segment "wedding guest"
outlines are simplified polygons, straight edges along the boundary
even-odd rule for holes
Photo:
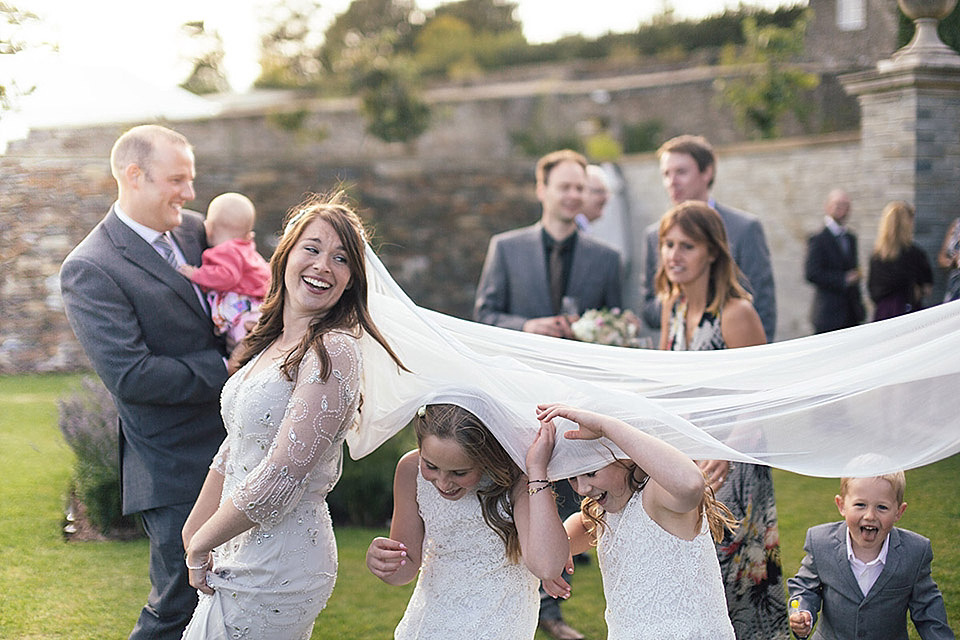
[[[270,278],[269,266],[257,251],[254,238],[255,207],[248,198],[238,193],[224,193],[213,199],[208,206],[204,227],[209,248],[203,252],[201,266],[181,265],[178,270],[205,291],[217,334],[225,336],[228,351],[232,351],[260,316],[259,308],[268,289]]]
[[[960,217],[953,221],[946,233],[940,250],[937,257],[937,263],[941,268],[948,269],[948,273],[944,301],[949,302],[960,299]]]
[[[581,474],[569,480],[577,492],[586,498],[580,511],[566,520],[565,527],[573,554],[596,546],[607,605],[605,615],[609,640],[697,640],[703,638],[734,639],[734,634],[724,601],[723,586],[713,540],[721,540],[725,528],[736,524],[726,509],[713,498],[697,465],[677,449],[619,420],[602,415],[557,404],[538,405],[538,418],[548,425],[558,416],[575,422],[578,428],[563,435],[570,440],[591,440],[604,437],[613,442],[629,458],[614,461],[597,471]],[[550,593],[562,593],[565,582],[555,580],[544,584]]]
[[[194,154],[189,142],[179,133],[157,125],[138,125],[116,139],[109,162],[119,195],[108,213],[64,261],[59,275],[66,315],[81,346],[115,402],[119,416],[119,450],[123,514],[140,513],[150,544],[149,574],[152,589],[129,638],[179,640],[197,600],[184,568],[180,531],[201,488],[206,468],[224,436],[218,401],[227,373],[223,341],[215,334],[200,291],[175,271],[178,265],[199,265],[206,243],[201,215],[182,208],[194,198]]]
[[[363,226],[339,194],[329,199],[315,195],[291,210],[271,262],[271,286],[262,307],[262,318],[239,348],[238,360],[242,368],[225,383],[222,401],[227,433],[182,532],[191,584],[202,594],[184,636],[185,640],[232,637],[235,633],[253,638],[296,639],[309,637],[316,618],[332,593],[337,571],[337,550],[325,497],[339,479],[343,439],[358,417],[361,398],[362,355],[358,340],[366,333],[402,366],[370,318],[367,301]]]
[[[883,638],[898,640],[907,638],[906,616],[908,611],[919,636],[925,640],[954,640],[954,635],[948,626],[943,597],[931,575],[932,547],[928,538],[894,526],[908,506],[904,501],[905,477],[902,471],[875,477],[841,479],[840,493],[834,499],[843,521],[819,525],[808,529],[804,545],[805,556],[796,576],[788,580],[791,602],[797,605],[790,617],[790,629],[800,638],[806,638],[817,621],[817,613],[823,611],[813,638],[823,640],[834,638]]]
[[[767,342],[773,341],[777,318],[774,282],[770,255],[760,218],[718,203],[710,193],[716,177],[717,161],[712,145],[702,136],[682,135],[666,141],[657,151],[663,185],[673,206],[688,200],[696,200],[709,204],[722,218],[732,257],[741,272],[741,284],[752,294],[754,305],[762,321]],[[643,278],[644,296],[642,312],[643,320],[652,328],[661,328],[660,303],[654,283],[658,268],[659,249],[658,240],[658,224],[654,223],[646,228],[647,239]]]
[[[873,253],[870,258],[868,277],[868,292],[875,305],[874,321],[890,318],[921,309],[925,298],[932,290],[933,274],[929,259],[925,251],[913,242],[915,210],[908,202],[894,201],[887,204],[882,213]]]
[[[660,265],[656,277],[656,288],[662,307],[660,349],[676,351],[736,348],[765,343],[763,327],[747,293],[740,284],[738,270],[730,254],[722,218],[704,202],[689,201],[673,207],[662,217],[659,228]],[[758,638],[788,638],[785,603],[779,548],[776,505],[770,467],[744,463],[713,460],[699,462],[717,496],[743,524],[735,531],[727,531],[717,548],[726,594],[728,611],[739,640]]]
[[[857,236],[847,228],[851,207],[849,196],[841,189],[834,189],[829,193],[825,206],[824,228],[809,238],[805,263],[805,278],[817,288],[810,315],[816,334],[854,326],[865,319],[865,311],[860,290],[861,274],[859,267]]]
[[[527,476],[523,474],[489,430],[473,413],[454,404],[439,403],[422,406],[414,422],[419,448],[403,456],[397,466],[394,484],[394,509],[389,538],[375,537],[367,550],[366,563],[371,572],[389,585],[407,584],[417,576],[417,584],[394,636],[397,640],[433,638],[448,640],[483,638],[490,640],[532,640],[536,631],[539,603],[537,578],[558,580],[570,551],[546,473],[556,436],[552,425],[542,425],[526,455]]]
[[[574,338],[571,325],[585,310],[622,307],[622,263],[619,251],[577,229],[576,218],[583,208],[587,163],[582,155],[571,150],[561,150],[542,156],[536,166],[536,195],[542,206],[541,220],[535,225],[498,234],[491,238],[476,294],[474,317],[478,322],[555,337]],[[545,632],[556,640],[581,640],[584,636],[565,622],[559,602],[542,591],[541,625]],[[568,486],[558,488],[560,516],[564,518],[577,510],[577,500]]]
[[[610,187],[606,173],[601,166],[591,164],[586,167],[586,180],[585,184],[582,209],[575,219],[578,228],[581,232],[589,233],[592,223],[599,219],[603,214],[605,206],[610,197]]]

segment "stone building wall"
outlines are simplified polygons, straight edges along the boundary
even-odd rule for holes
[[[875,219],[890,193],[887,175],[864,171],[858,133],[792,138],[768,143],[734,144],[736,128],[731,119],[711,101],[714,73],[695,68],[656,78],[641,76],[564,82],[527,82],[431,92],[436,121],[415,144],[383,143],[365,134],[352,100],[285,102],[283,112],[272,109],[237,111],[212,119],[170,123],[193,142],[197,155],[196,208],[202,211],[213,197],[227,190],[249,194],[259,208],[258,235],[261,251],[268,255],[283,214],[307,192],[345,187],[374,231],[374,243],[387,267],[419,305],[467,318],[490,234],[534,222],[540,213],[533,186],[534,159],[519,156],[509,133],[538,126],[552,133],[573,130],[586,119],[605,117],[611,128],[656,117],[665,119],[664,138],[681,132],[703,133],[717,144],[720,157],[715,195],[720,201],[761,215],[774,258],[779,310],[778,339],[787,339],[810,333],[807,315],[812,291],[801,279],[805,236],[821,226],[822,201],[831,187],[846,187],[854,201],[853,226],[860,232],[861,256],[868,255],[875,231]],[[56,276],[62,259],[105,213],[116,195],[107,160],[112,143],[128,124],[34,132],[0,158],[0,373],[72,369],[86,365],[61,310]],[[652,153],[621,158],[635,237],[667,208]],[[628,280],[627,300],[636,296],[636,272]],[[632,266],[639,265],[639,242],[634,242]]]

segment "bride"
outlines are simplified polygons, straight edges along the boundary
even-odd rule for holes
[[[262,308],[262,319],[242,345],[241,369],[228,380],[222,393],[222,410],[227,436],[213,462],[198,499],[184,527],[183,538],[190,583],[202,593],[184,639],[236,637],[287,639],[309,638],[316,618],[331,595],[337,572],[337,550],[325,497],[340,477],[342,443],[348,429],[356,422],[361,401],[362,356],[359,341],[361,335],[373,340],[392,361],[389,366],[396,370],[401,363],[379,332],[368,312],[363,231],[359,218],[336,197],[329,201],[315,196],[292,210],[283,236],[271,260],[272,284]]]

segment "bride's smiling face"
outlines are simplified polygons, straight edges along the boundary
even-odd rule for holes
[[[420,471],[422,476],[435,487],[443,498],[450,500],[458,500],[480,482],[482,474],[479,468],[466,454],[462,448],[453,438],[440,438],[434,435],[427,435],[422,438],[420,449]]]

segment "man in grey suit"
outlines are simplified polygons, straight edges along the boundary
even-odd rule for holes
[[[857,237],[845,227],[850,214],[851,206],[849,196],[841,189],[833,189],[828,196],[825,206],[826,215],[824,229],[809,238],[805,263],[805,277],[816,289],[811,315],[811,320],[817,334],[858,325],[866,317],[860,289],[861,274],[859,267]]]
[[[175,264],[199,265],[206,243],[201,216],[181,208],[193,198],[194,156],[188,141],[178,133],[157,125],[142,125],[123,134],[112,147],[111,168],[118,185],[118,199],[109,212],[65,260],[59,273],[67,318],[92,365],[114,398],[118,410],[123,513],[140,513],[150,541],[150,576],[152,589],[130,638],[179,639],[197,603],[196,591],[189,587],[181,537],[182,526],[198,494],[210,463],[225,435],[220,415],[219,395],[227,376],[223,342],[214,335],[213,326],[199,290],[177,272]]]
[[[658,149],[662,181],[674,206],[689,199],[706,202],[719,213],[724,223],[732,256],[747,280],[743,284],[753,296],[753,304],[761,319],[768,343],[773,341],[776,327],[776,303],[770,254],[759,217],[718,204],[710,195],[716,172],[716,156],[710,143],[702,136],[682,135],[667,141]],[[643,282],[644,292],[642,315],[646,324],[652,328],[659,328],[661,321],[661,307],[654,290],[654,281],[659,261],[658,222],[647,227]]]
[[[536,194],[542,206],[541,220],[535,225],[495,235],[490,241],[477,292],[474,313],[477,322],[562,338],[572,338],[570,319],[589,309],[621,307],[621,259],[618,251],[578,230],[576,219],[583,207],[587,162],[581,154],[567,149],[546,155],[538,161],[536,169]],[[559,602],[541,590],[540,628],[557,640],[576,640],[584,637],[563,620]],[[564,519],[578,509],[579,501],[567,482],[557,483],[560,515]]]
[[[617,251],[604,243],[578,231],[576,217],[582,210],[587,160],[581,155],[568,149],[546,155],[538,161],[536,172],[536,192],[543,209],[540,222],[531,226],[495,235],[491,238],[476,295],[474,319],[482,323],[551,336],[572,338],[569,317],[590,309],[620,307],[622,298],[620,257]]]

